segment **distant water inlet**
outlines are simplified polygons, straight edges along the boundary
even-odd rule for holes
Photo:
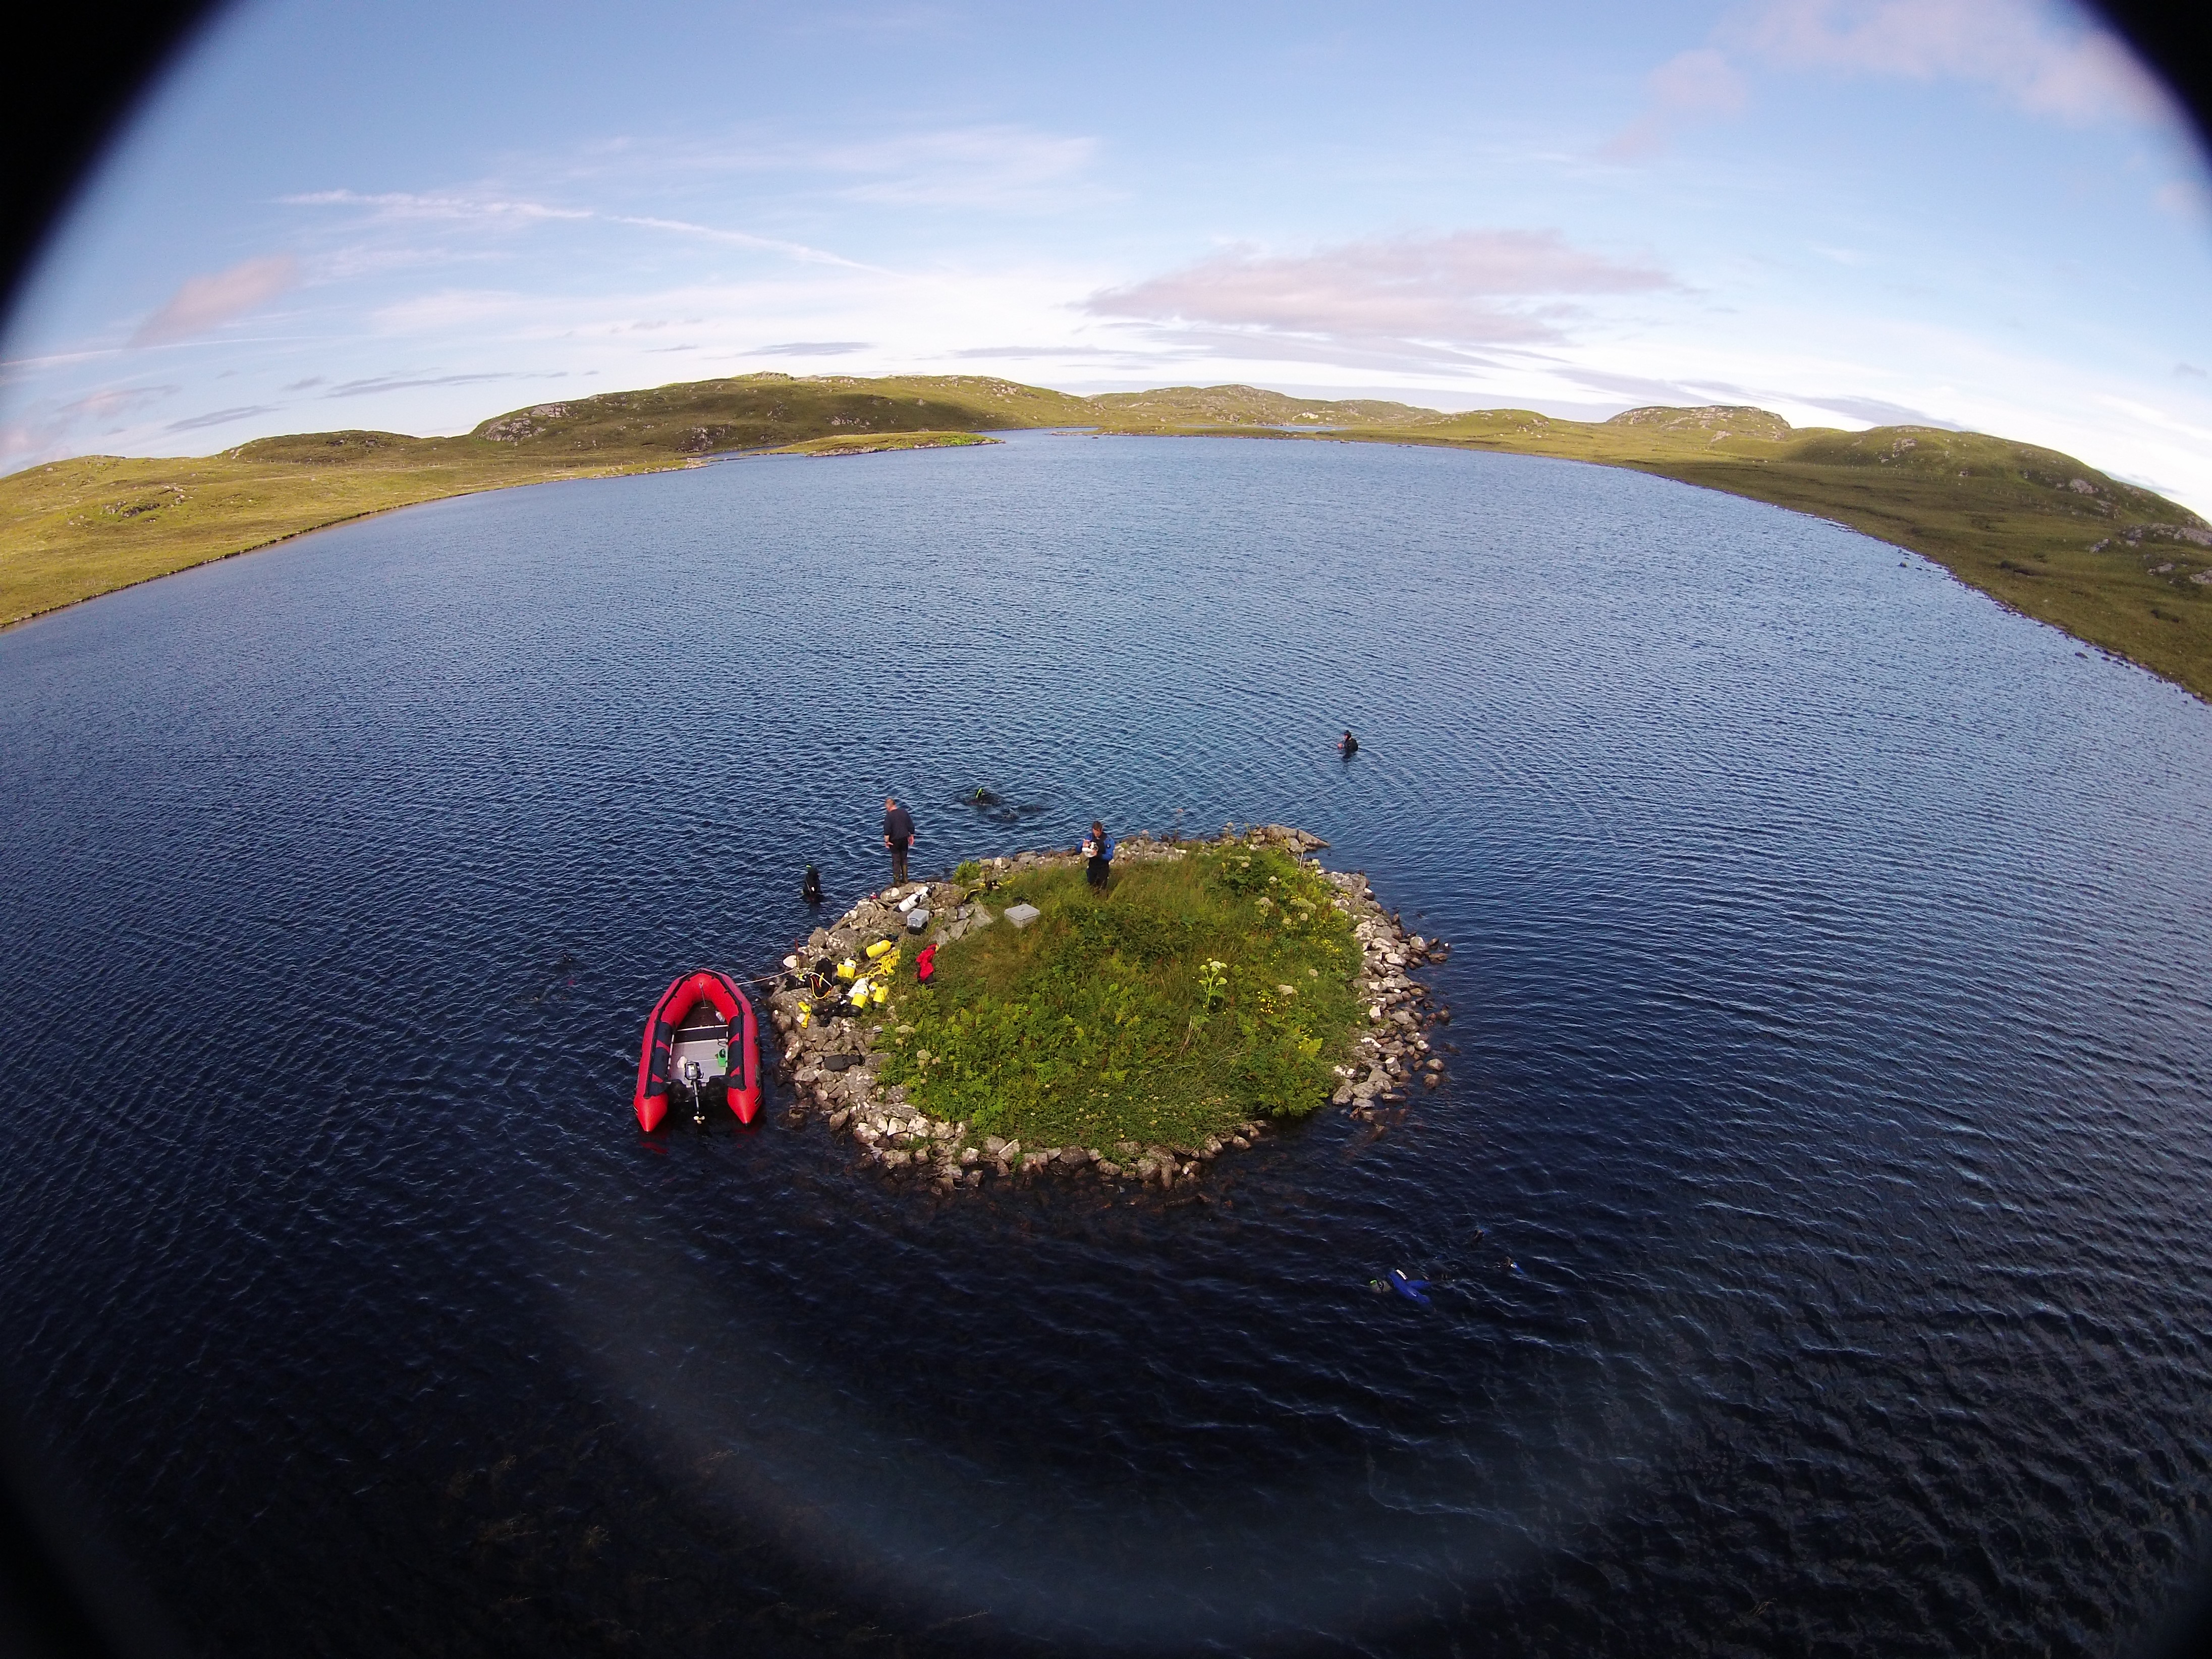
[[[2154,1620],[2206,1543],[2212,1314],[2212,710],[1839,528],[1626,472],[1419,449],[1027,435],[988,448],[720,465],[445,501],[125,592],[0,636],[1,1300],[9,1375],[101,1529],[196,1648],[229,1654],[1189,1651],[2112,1653]],[[1330,1112],[1163,1193],[1049,1184],[945,1201],[871,1176],[773,1090],[757,1126],[641,1135],[629,1098],[644,1014],[679,970],[763,974],[813,922],[798,887],[817,864],[833,915],[888,875],[877,821],[887,793],[914,807],[916,870],[1109,829],[1216,832],[1228,820],[1304,824],[1452,956],[1429,977],[1453,1012],[1443,1085],[1370,1122]]]

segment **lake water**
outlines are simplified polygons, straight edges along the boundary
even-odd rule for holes
[[[1,1322],[14,1381],[98,1523],[194,1648],[227,1654],[1229,1653],[2111,1653],[2135,1639],[2194,1568],[2212,1493],[2212,710],[1842,528],[1633,474],[1533,459],[1336,444],[1035,435],[984,450],[719,464],[678,475],[526,489],[411,509],[121,593],[0,636]],[[1218,1170],[1188,1202],[1046,1187],[946,1202],[864,1177],[817,1122],[641,1137],[629,1099],[643,1015],[678,969],[766,970],[811,923],[796,892],[812,860],[839,908],[884,876],[879,801],[914,803],[921,867],[1115,830],[1296,822],[1455,954],[1431,979],[1454,1013],[1450,1080],[1382,1133],[1332,1112]],[[1364,1288],[1395,1266],[1442,1282],[1430,1310]],[[958,804],[978,784],[1030,811],[1002,823]]]

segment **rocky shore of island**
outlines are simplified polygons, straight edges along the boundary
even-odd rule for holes
[[[1098,1146],[1032,1146],[932,1116],[910,1100],[905,1085],[880,1083],[890,1020],[881,980],[911,966],[908,952],[949,945],[981,927],[1028,926],[1038,914],[1026,905],[994,903],[1000,884],[1024,871],[1080,865],[1079,851],[1032,850],[963,866],[975,880],[928,879],[880,890],[795,943],[766,1000],[779,1079],[791,1088],[790,1119],[799,1123],[816,1114],[887,1176],[945,1190],[1051,1176],[1170,1187],[1200,1180],[1216,1158],[1249,1147],[1277,1126],[1253,1119],[1196,1144],[1156,1145],[1123,1139]],[[1426,1033],[1452,1017],[1415,975],[1449,956],[1445,942],[1408,933],[1358,872],[1327,872],[1312,854],[1328,844],[1302,829],[1272,824],[1225,831],[1210,842],[1135,833],[1119,842],[1115,867],[1185,857],[1198,848],[1237,844],[1278,848],[1305,862],[1336,890],[1331,902],[1347,917],[1362,954],[1358,988],[1368,1015],[1352,1057],[1338,1066],[1328,1104],[1361,1119],[1410,1102],[1416,1089],[1439,1087],[1446,1065]]]

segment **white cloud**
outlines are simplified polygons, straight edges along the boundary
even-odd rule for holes
[[[103,388],[61,406],[57,414],[64,420],[110,421],[128,417],[151,404],[179,393],[183,389],[175,384]]]
[[[2118,37],[2104,29],[2069,27],[2041,0],[1762,0],[1716,29],[1711,44],[1679,53],[1650,74],[1646,108],[1601,152],[1615,160],[1635,160],[1655,152],[1684,125],[1740,113],[1748,100],[1736,59],[1781,70],[1972,82],[1991,87],[2026,112],[2080,125],[2107,119],[2167,125],[2183,125],[2171,97]]]
[[[1777,66],[1887,76],[1924,81],[1952,79],[1991,85],[2026,112],[2079,123],[2111,118],[2161,123],[2173,118],[2170,97],[2118,37],[2102,29],[2066,28],[2051,10],[2030,0],[1769,0],[1722,33],[1724,40]]]
[[[1092,295],[1084,307],[1097,315],[1362,339],[1393,337],[1474,344],[1558,339],[1561,307],[1502,302],[1648,292],[1675,287],[1671,276],[1650,265],[1626,264],[1571,246],[1554,231],[1468,230],[1439,235],[1353,241],[1303,256],[1269,255],[1250,251],[1226,252],[1166,275]]]
[[[2178,179],[2170,181],[2159,187],[2153,194],[2154,204],[2162,211],[2186,219],[2202,221],[2212,218],[2212,203],[2203,183],[2195,179]]]
[[[21,417],[0,426],[0,472],[82,450],[88,436],[94,443],[120,434],[135,435],[144,431],[143,422],[155,406],[184,391],[176,384],[102,386],[64,402],[41,401],[21,411]]]
[[[167,304],[143,323],[129,342],[133,346],[166,344],[205,332],[259,307],[297,283],[299,262],[289,253],[246,261],[218,273],[192,277],[185,282]]]
[[[1687,121],[1741,112],[1748,97],[1741,78],[1721,52],[1710,46],[1685,51],[1654,70],[1647,78],[1649,103],[1645,112],[1605,147],[1605,153],[1620,159],[1634,159],[1659,149],[1674,127]]]
[[[1802,394],[1801,401],[1814,407],[1831,410],[1871,425],[1922,425],[1958,430],[1965,429],[1954,422],[1929,414],[1923,410],[1878,398],[1844,395],[1822,397]]]
[[[2143,424],[2180,437],[2199,448],[2199,453],[2212,452],[2212,428],[2179,418],[2149,404],[2111,393],[2100,393],[2095,399],[2099,404],[2125,415]]]

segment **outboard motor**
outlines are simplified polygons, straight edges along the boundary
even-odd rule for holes
[[[740,1123],[752,1123],[762,1106],[755,1013],[744,990],[726,973],[702,969],[674,980],[655,1005],[642,1040],[634,1105],[640,1126],[649,1133],[670,1114],[672,1103],[689,1090],[694,1120],[702,1126],[713,1098],[726,1103]]]

